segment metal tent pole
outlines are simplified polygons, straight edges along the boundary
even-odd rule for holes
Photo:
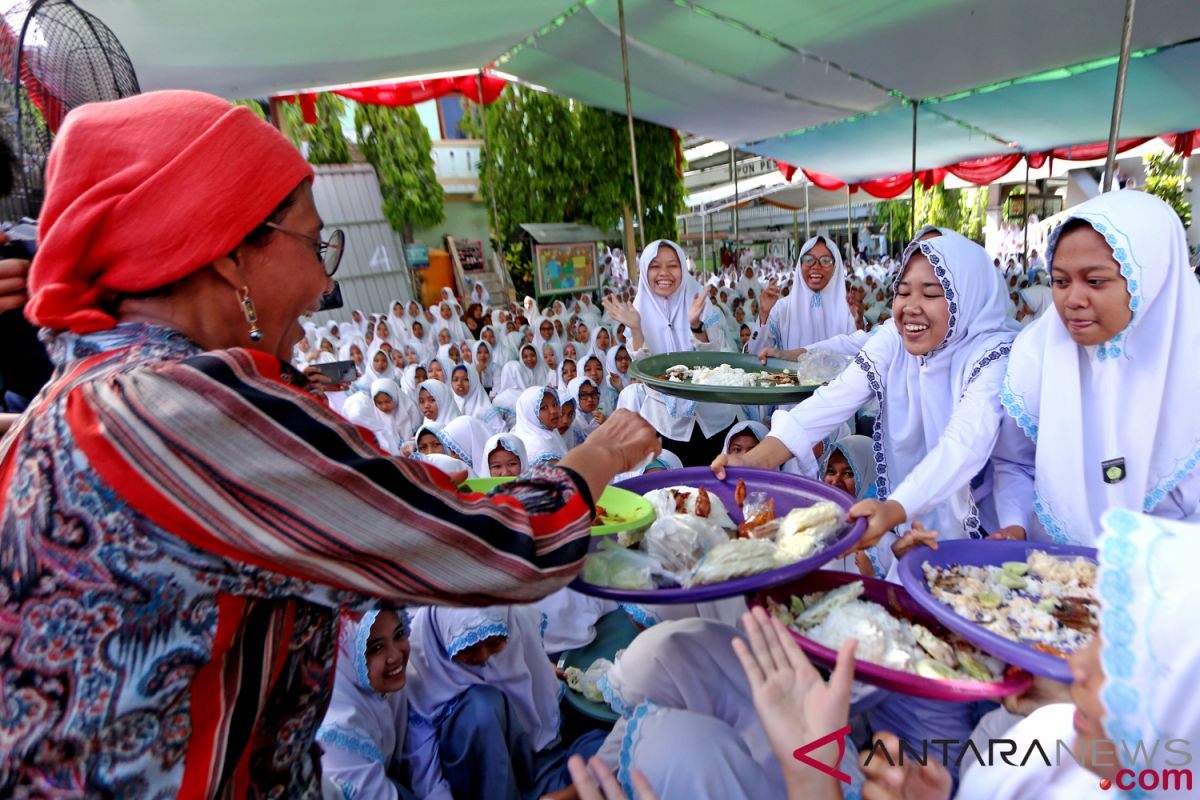
[[[915,236],[916,214],[916,188],[917,180],[916,173],[918,117],[918,111],[919,101],[913,100],[912,104],[913,114],[913,125],[911,167],[911,175],[912,179],[910,201],[911,210],[910,219],[910,233],[908,238],[910,242]]]
[[[1118,137],[1123,106],[1131,45],[1131,36],[1136,0],[1126,0],[1119,59],[1105,166],[1103,192],[1109,192],[1112,187]]]
[[[738,180],[736,167],[735,148],[730,146],[730,168],[733,179],[735,190],[735,194],[734,203],[732,211],[733,219],[733,237],[735,241],[739,238],[740,228],[740,214],[738,205],[740,200],[740,195],[738,185]]]
[[[851,192],[849,183],[846,184],[847,198],[846,215],[847,225],[847,241],[846,264],[852,264],[854,251],[853,240],[853,235],[851,225]]]
[[[707,268],[707,250],[706,227],[706,214],[701,206],[701,252],[701,261]]]
[[[1029,185],[1029,179],[1030,167],[1028,159],[1026,157],[1026,164],[1024,188],[1024,205],[1023,221],[1024,233],[1023,254],[1022,269],[1028,270],[1028,224],[1030,200]]]
[[[809,183],[806,178],[806,182],[804,187],[805,193],[805,240],[811,239],[810,224]]]
[[[639,237],[641,248],[645,248],[645,231],[642,201],[640,191],[640,184],[633,116],[629,72],[624,5],[623,0],[618,0],[619,23],[621,39],[621,51],[629,137],[635,199],[637,212]]]

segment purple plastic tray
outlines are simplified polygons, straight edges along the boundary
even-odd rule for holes
[[[947,701],[970,702],[978,700],[992,700],[1026,691],[1033,682],[1033,675],[1016,669],[997,682],[965,680],[933,679],[863,661],[855,661],[855,676],[858,680],[908,695]],[[767,597],[787,605],[791,596],[827,591],[858,580],[864,583],[863,599],[878,603],[895,616],[924,626],[939,636],[947,636],[950,632],[909,595],[901,586],[885,581],[837,571],[816,571],[794,582],[756,594],[749,604],[765,606]],[[795,631],[789,630],[802,649],[811,656],[812,661],[831,669],[835,665],[837,652]]]
[[[774,498],[777,517],[782,517],[795,508],[807,507],[821,501],[833,501],[847,511],[855,500],[842,491],[818,481],[778,471],[753,468],[728,468],[726,481],[718,480],[707,465],[653,473],[625,480],[615,486],[640,494],[672,486],[702,487],[719,498],[736,524],[743,521],[741,511],[734,499],[737,479],[744,480],[748,492],[763,491]],[[699,602],[747,594],[794,580],[817,569],[857,543],[865,531],[865,520],[861,519],[845,529],[839,537],[818,553],[788,566],[733,580],[687,588],[665,588],[650,590],[625,590],[591,584],[577,577],[570,586],[578,592],[621,602],[665,604]]]
[[[944,625],[984,651],[1031,672],[1068,684],[1073,681],[1067,660],[1038,650],[1031,644],[1016,642],[987,630],[933,597],[925,580],[922,565],[927,562],[936,567],[959,565],[978,566],[997,566],[1006,561],[1024,561],[1030,551],[1040,550],[1056,556],[1074,557],[1081,556],[1097,561],[1097,549],[1042,542],[999,540],[954,540],[940,543],[936,551],[926,547],[917,548],[904,556],[898,564],[899,579],[913,599]]]

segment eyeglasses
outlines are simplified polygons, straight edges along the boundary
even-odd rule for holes
[[[271,222],[265,222],[264,225],[275,230],[309,241],[315,245],[318,259],[322,261],[326,277],[331,277],[337,272],[344,250],[345,233],[340,229],[334,229],[331,234],[329,240],[325,240],[283,227]]]
[[[598,391],[579,391],[579,399],[591,399],[600,397]]]
[[[805,266],[811,266],[815,263],[819,263],[823,267],[832,267],[835,263],[835,259],[831,256],[821,256],[819,259],[810,255],[806,255],[801,258],[801,264]]]

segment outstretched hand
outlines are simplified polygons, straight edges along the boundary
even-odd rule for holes
[[[747,675],[754,704],[769,740],[790,784],[825,784],[831,779],[795,759],[792,755],[798,747],[847,726],[857,642],[852,639],[846,641],[839,651],[835,667],[828,683],[808,660],[784,624],[759,606],[742,616],[747,640],[735,639],[732,646]],[[839,739],[813,751],[808,757],[835,768],[842,754],[843,742]]]
[[[635,793],[635,798],[628,798],[611,769],[599,757],[593,757],[587,765],[581,756],[575,754],[569,760],[567,765],[579,800],[657,800],[657,795],[644,776],[637,770],[631,770],[631,780]]]
[[[876,743],[870,751],[863,752],[860,757],[865,778],[863,797],[870,800],[949,800],[953,786],[952,777],[944,765],[936,759],[928,759],[928,766],[922,766],[914,759],[901,757],[899,740],[894,734],[883,732],[876,735]],[[881,743],[888,753],[886,758],[876,750]]]

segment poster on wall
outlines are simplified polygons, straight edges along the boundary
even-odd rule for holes
[[[428,244],[418,242],[404,244],[407,264],[411,269],[419,269],[428,268],[430,264],[429,252],[429,248]]]
[[[536,268],[537,290],[538,295],[549,295],[595,291],[598,287],[597,252],[596,242],[580,242],[576,243],[534,244],[534,259]]]

